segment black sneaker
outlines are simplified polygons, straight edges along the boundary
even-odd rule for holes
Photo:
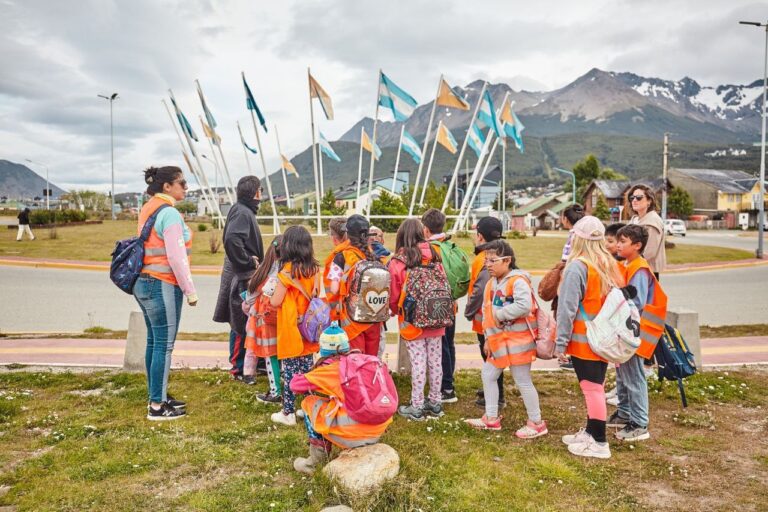
[[[484,396],[484,390],[482,389],[478,389],[475,394],[479,398],[483,398]]]
[[[574,367],[572,362],[569,360],[568,362],[559,364],[559,367],[561,370],[574,371]]]
[[[186,406],[187,406],[186,402],[179,400],[177,400],[170,395],[168,393],[166,402],[172,407],[175,409],[182,410],[186,410]]]
[[[486,403],[484,397],[480,398],[478,398],[475,402],[475,404],[479,407],[484,408]],[[503,400],[499,401],[498,406],[499,410],[500,410],[506,407],[506,400]]]
[[[255,377],[250,375],[244,375],[242,378],[242,382],[247,385],[253,385],[257,382],[256,381]]]
[[[616,428],[623,428],[627,426],[630,422],[629,418],[624,418],[620,416],[618,409],[608,419],[606,425],[607,427]]]
[[[255,396],[258,402],[269,404],[282,404],[282,396],[276,395],[271,394],[271,391],[266,393],[260,393]]]
[[[456,403],[458,400],[454,390],[451,390],[447,391],[442,391],[441,394],[441,402],[444,403]]]
[[[163,402],[160,408],[156,409],[151,406],[148,408],[147,419],[151,421],[166,421],[180,419],[186,415],[186,411],[173,408],[168,402]]]
[[[443,416],[444,414],[443,408],[441,402],[436,402],[426,401],[423,407],[423,412],[426,416],[438,418]]]

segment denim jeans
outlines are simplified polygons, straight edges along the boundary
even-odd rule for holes
[[[150,402],[163,402],[167,400],[167,385],[171,361],[172,352],[177,334],[183,300],[183,294],[179,287],[152,277],[138,277],[134,288],[133,293],[142,310],[147,328],[147,343],[145,357]]]
[[[647,427],[649,422],[649,403],[647,383],[643,367],[644,359],[634,354],[628,361],[619,365],[616,369],[616,381],[619,413],[622,418],[627,418],[639,426]]]

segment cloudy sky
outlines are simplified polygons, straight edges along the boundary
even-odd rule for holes
[[[508,83],[514,88],[547,90],[563,86],[594,67],[668,79],[690,76],[703,85],[750,82],[762,76],[764,34],[758,28],[738,26],[738,19],[768,20],[767,3],[736,0],[555,1],[525,2],[508,0],[440,1],[283,0],[279,2],[246,0],[0,0],[0,158],[20,162],[30,159],[49,166],[51,181],[64,188],[109,190],[109,104],[96,94],[120,93],[114,107],[116,192],[142,190],[141,169],[149,165],[180,164],[180,146],[161,102],[170,87],[199,135],[200,106],[193,83],[198,78],[220,127],[225,155],[235,178],[247,173],[235,125],[239,119],[249,143],[256,143],[238,75],[244,70],[271,132],[261,140],[269,169],[279,166],[273,126],[278,126],[283,150],[290,157],[309,146],[310,138],[306,75],[307,67],[333,98],[337,120],[319,120],[320,129],[333,141],[364,115],[374,115],[377,69],[381,69],[422,103],[431,100],[440,72],[453,84],[462,85],[479,78]],[[200,144],[197,151],[209,154],[207,144]],[[261,174],[256,158],[250,162]]]

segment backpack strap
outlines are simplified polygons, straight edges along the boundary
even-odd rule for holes
[[[295,279],[290,273],[281,272],[290,279],[293,285],[309,302],[312,298],[306,291],[302,285],[297,281]],[[313,295],[315,290],[315,286],[317,285],[317,280],[313,286]]]
[[[143,241],[141,242],[146,242],[154,225],[158,215],[160,211],[169,206],[168,204],[162,204],[152,213],[143,226],[139,238]]]

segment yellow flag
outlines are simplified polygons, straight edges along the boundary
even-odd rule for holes
[[[310,74],[309,76],[309,80],[310,98],[316,98],[319,100],[325,115],[328,120],[333,120],[334,114],[331,98],[328,94]]]
[[[202,126],[203,126],[203,130],[206,136],[207,137],[212,140],[213,144],[218,146],[220,144],[221,140],[220,136],[213,131],[208,124],[201,120]]]
[[[369,152],[375,154],[375,160],[379,160],[381,154],[381,150],[376,145],[376,149],[375,153],[372,143],[365,130],[363,130],[362,135],[362,139],[361,143],[363,148]]]
[[[511,103],[508,98],[503,105],[501,109],[501,113],[499,117],[500,121],[501,121],[510,125],[513,126],[515,125],[515,120],[512,114]]]
[[[443,79],[441,82],[439,92],[437,98],[437,105],[446,107],[455,108],[462,110],[469,110],[470,106],[466,101],[458,96],[451,88],[447,82]]]
[[[441,122],[438,130],[437,137],[437,142],[447,149],[450,153],[455,154],[458,150],[456,141],[448,128]]]
[[[295,167],[286,156],[281,154],[282,162],[284,167],[286,171],[293,173],[296,177],[299,177],[298,173]]]

